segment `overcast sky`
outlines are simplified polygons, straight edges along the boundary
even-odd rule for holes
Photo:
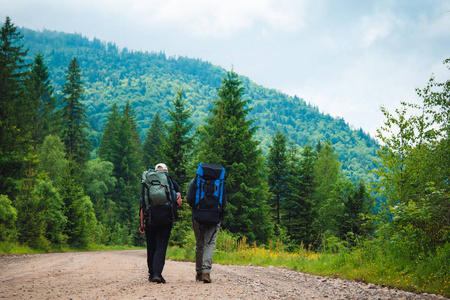
[[[8,15],[16,26],[39,30],[47,29],[71,33],[79,33],[91,39],[95,37],[106,42],[113,42],[121,48],[126,47],[131,50],[164,51],[167,56],[184,56],[201,59],[248,77],[257,84],[278,90],[291,96],[296,95],[307,102],[318,106],[320,111],[341,118],[355,128],[360,128],[374,136],[384,119],[379,106],[385,106],[391,111],[400,106],[400,101],[417,102],[415,88],[423,88],[433,74],[440,82],[449,79],[450,72],[442,62],[450,56],[450,1],[446,0],[221,0],[0,0],[1,25]]]

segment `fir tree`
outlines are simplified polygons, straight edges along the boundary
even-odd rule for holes
[[[183,98],[183,91],[179,90],[177,93],[176,99],[172,101],[173,109],[169,110],[171,123],[167,127],[167,137],[163,142],[163,147],[162,152],[164,159],[170,170],[171,177],[180,184],[186,183],[188,181],[187,174],[187,164],[192,147],[192,137],[187,136],[193,125],[189,120],[192,113],[190,109],[186,108],[186,102]]]
[[[115,188],[111,191],[111,199],[115,204],[118,213],[117,217],[122,223],[129,224],[135,219],[133,212],[138,210],[140,175],[143,171],[142,162],[142,155],[139,134],[137,130],[136,120],[132,108],[128,102],[121,116],[118,111],[116,105],[113,105],[105,127],[104,134],[101,139],[99,153],[101,159],[113,163],[114,167],[113,174],[117,181]]]
[[[355,245],[357,237],[361,235],[363,231],[363,225],[365,221],[363,217],[365,214],[369,213],[369,207],[368,194],[366,190],[364,182],[360,181],[354,191],[352,190],[349,197],[343,203],[343,212],[338,218],[338,222],[339,234],[341,238],[345,238],[353,245]]]
[[[25,80],[28,74],[26,69],[28,66],[25,62],[25,58],[28,50],[24,50],[21,34],[7,16],[4,25],[1,29],[0,38],[0,158],[0,194],[5,194],[10,196],[14,195],[20,185],[20,181],[23,177],[27,163],[31,162],[32,156],[32,144],[31,133],[33,124],[29,114],[33,112],[25,93]]]
[[[86,121],[86,109],[81,102],[83,98],[84,88],[81,79],[81,69],[76,58],[73,58],[70,62],[65,75],[66,81],[62,92],[63,96],[62,110],[60,112],[60,123],[62,131],[61,136],[61,141],[65,144],[68,155],[81,165],[85,164],[89,158],[89,152],[92,146],[86,131],[89,127]]]
[[[267,201],[268,193],[268,186],[265,177],[265,168],[263,156],[258,142],[254,137],[257,127],[252,127],[254,120],[247,120],[250,110],[247,106],[250,101],[243,99],[243,88],[237,74],[231,71],[222,80],[222,84],[218,91],[218,98],[214,101],[210,116],[206,119],[206,123],[199,133],[203,141],[198,149],[198,160],[207,163],[222,165],[226,170],[226,179],[228,200],[223,227],[248,238],[250,242],[256,240],[265,242],[272,236],[273,226],[270,219],[269,208]]]
[[[163,162],[162,142],[166,139],[165,123],[161,119],[158,112],[157,112],[154,117],[151,124],[146,136],[143,147],[144,157],[144,165],[147,169],[152,168],[158,163]]]
[[[268,178],[269,190],[273,196],[270,202],[273,209],[275,210],[276,222],[280,226],[280,218],[281,202],[286,199],[287,188],[286,184],[288,176],[287,144],[287,136],[279,130],[273,137],[271,145],[269,145],[268,162],[267,162],[269,170]]]
[[[116,103],[114,103],[110,109],[110,113],[107,117],[107,121],[103,129],[103,133],[100,141],[98,150],[99,156],[103,161],[108,161],[113,163],[113,164],[118,162],[119,158],[118,154],[116,150],[119,146],[120,142],[118,133],[119,129],[118,126],[121,116]]]
[[[315,235],[313,229],[314,213],[313,208],[315,188],[314,171],[314,166],[316,155],[309,143],[304,146],[299,160],[297,157],[297,151],[294,150],[293,145],[291,147],[290,157],[288,186],[290,191],[290,219],[288,232],[293,241],[298,245],[303,242],[304,245],[313,244]]]
[[[43,55],[39,52],[35,57],[30,74],[29,83],[30,87],[29,88],[30,97],[33,101],[35,107],[34,109],[33,122],[35,125],[33,135],[33,139],[36,144],[40,145],[46,136],[52,133],[56,133],[56,118],[55,114],[56,104],[56,98],[54,95],[54,89],[50,80],[50,75],[48,71],[48,68],[44,61]]]
[[[66,171],[63,177],[59,190],[59,192],[64,203],[64,214],[67,220],[66,226],[64,230],[64,235],[67,236],[67,241],[69,245],[79,248],[84,248],[91,242],[95,231],[96,219],[92,204],[88,196],[85,195],[82,187],[73,175],[76,172],[70,169],[77,163],[70,159]]]

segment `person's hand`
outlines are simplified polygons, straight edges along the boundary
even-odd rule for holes
[[[182,201],[181,194],[177,192],[176,195],[177,193],[177,203],[180,208],[182,204]]]
[[[139,228],[139,232],[144,235],[145,233],[145,227],[142,223],[141,226]]]

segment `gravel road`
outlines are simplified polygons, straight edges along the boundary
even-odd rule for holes
[[[351,281],[316,276],[275,267],[235,266],[214,264],[211,276],[213,281],[210,285],[195,281],[195,272],[194,263],[167,260],[163,275],[168,283],[164,284],[149,283],[147,279],[146,260],[146,250],[127,250],[125,251],[59,253],[28,255],[8,255],[0,256],[0,299],[196,299],[308,299],[402,299],[449,299],[442,296],[427,294],[417,294]]]

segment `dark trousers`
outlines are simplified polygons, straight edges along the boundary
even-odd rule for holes
[[[149,273],[151,275],[161,275],[165,264],[165,260],[167,248],[169,240],[171,234],[172,224],[166,224],[168,225],[154,226],[147,226],[145,232],[146,232],[147,246],[147,261]]]

